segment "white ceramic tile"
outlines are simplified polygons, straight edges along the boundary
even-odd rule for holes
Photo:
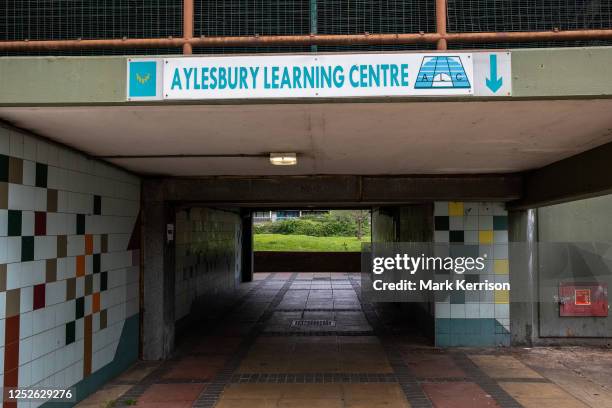
[[[464,217],[462,216],[450,216],[449,219],[449,224],[450,230],[456,231],[460,231],[464,229]]]
[[[36,160],[36,141],[33,137],[26,135],[24,135],[23,140],[23,159],[34,161]]]
[[[1,126],[0,127],[0,154],[9,155],[10,155],[10,132],[8,128]]]
[[[21,235],[24,236],[34,236],[34,227],[35,219],[34,221],[35,216],[33,211],[22,211],[22,226]]]
[[[449,241],[449,232],[447,231],[435,231],[434,234],[434,241],[437,243],[448,243]]]
[[[24,313],[32,311],[33,305],[33,286],[29,286],[21,289],[20,294],[20,313]]]
[[[23,183],[24,185],[33,186],[35,185],[36,167],[35,162],[27,160],[23,160]]]
[[[450,318],[451,316],[450,309],[450,305],[451,304],[447,303],[436,302],[435,308],[435,312],[436,318]]]
[[[497,243],[508,243],[508,231],[494,231],[494,242]]]
[[[20,341],[19,348],[19,365],[22,365],[31,361],[32,357],[32,337],[28,337]]]
[[[7,236],[8,215],[8,210],[4,209],[0,209],[0,236]]]
[[[466,318],[466,313],[465,304],[451,304],[451,318]]]
[[[21,339],[32,336],[33,322],[33,312],[28,312],[26,313],[22,313],[20,316],[20,320],[19,324],[20,328],[20,337]]]
[[[56,258],[57,254],[57,240],[56,236],[36,236],[34,239],[34,258],[37,260],[44,260],[49,259]]]
[[[482,215],[477,218],[479,218],[478,225],[479,230],[492,230],[493,228],[493,216],[489,215]]]
[[[10,140],[10,156],[18,158],[23,158],[23,134],[13,131],[9,132]]]
[[[16,289],[21,287],[22,268],[22,264],[18,262],[13,263],[9,263],[7,266],[7,276],[6,289],[9,290]]]
[[[496,306],[492,303],[484,303],[480,302],[479,307],[480,318],[494,318],[495,310],[494,306]]]
[[[434,215],[439,216],[448,216],[449,214],[449,207],[448,202],[438,202],[438,201],[434,203]]]
[[[478,303],[466,303],[465,306],[465,312],[466,318],[479,318],[480,316],[480,304]]]

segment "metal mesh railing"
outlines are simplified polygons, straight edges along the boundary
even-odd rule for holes
[[[612,1],[608,0],[447,0],[447,23],[449,32],[497,32],[563,30],[600,29],[612,29]]]
[[[380,0],[376,1],[368,0],[316,0],[317,33],[324,34],[361,34],[366,32],[371,33],[403,33],[436,32],[435,0]]]
[[[181,37],[183,20],[182,0],[0,0],[0,40],[54,40],[89,39],[145,38]]]
[[[183,12],[183,0],[0,0],[0,41],[91,40],[102,39],[117,40],[113,44],[105,43],[86,49],[78,43],[66,47],[56,46],[58,51],[30,47],[4,48],[0,55],[139,55],[181,53],[183,42]],[[319,35],[405,34],[413,37],[412,42],[422,40],[418,33],[436,36],[436,0],[194,0],[193,37],[275,36],[279,35],[306,36],[312,33]],[[448,49],[491,48],[557,47],[612,45],[612,35],[565,37],[563,41],[547,41],[555,38],[551,35],[530,40],[520,32],[583,30],[612,30],[612,0],[447,0],[446,17],[448,33],[460,36],[464,33],[501,32],[522,34],[512,42],[499,42],[491,36],[479,41],[464,35],[464,39],[448,40]],[[272,42],[268,39],[253,46],[237,46],[245,42],[221,43],[211,47],[204,41],[193,44],[193,52],[204,54],[246,53],[351,52],[402,50],[424,50],[436,48],[435,39],[428,42],[385,44],[379,41],[371,41],[370,45],[304,45],[307,41],[296,42],[292,45]],[[137,41],[121,44],[122,39],[163,39],[156,41]],[[180,41],[165,40],[171,37]]]
[[[306,34],[310,33],[310,0],[197,0],[194,6],[194,36],[235,36],[258,35],[287,35]]]

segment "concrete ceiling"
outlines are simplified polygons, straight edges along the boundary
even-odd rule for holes
[[[336,174],[364,174],[506,173],[536,168],[612,141],[612,99],[585,100],[431,102],[290,104],[57,107],[0,107],[0,118],[16,125],[95,156],[184,155],[254,155],[272,152],[297,152],[299,165],[291,167],[271,167],[266,157],[164,158],[113,158],[107,160],[137,173],[180,176],[225,175]]]

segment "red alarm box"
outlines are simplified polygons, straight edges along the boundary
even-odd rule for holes
[[[608,290],[607,283],[561,283],[559,289],[560,316],[589,317],[608,317]]]

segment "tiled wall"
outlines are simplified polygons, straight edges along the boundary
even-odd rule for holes
[[[222,302],[225,297],[230,298],[236,288],[240,278],[241,258],[241,219],[238,211],[206,208],[192,208],[177,212],[176,219],[176,242],[175,321],[185,317],[190,313],[192,306],[196,300]]]
[[[0,127],[0,345],[0,379],[5,387],[53,386],[58,387],[76,386],[79,399],[135,359],[138,351],[138,314],[139,234],[135,233],[139,208],[140,182],[138,178],[98,161],[90,159],[73,151],[7,128]],[[19,404],[34,407],[39,403]]]
[[[487,280],[491,282],[509,282],[508,243],[508,217],[503,203],[436,202],[434,212],[434,243],[464,243],[474,255],[488,253],[488,258],[486,270],[478,274],[464,274],[466,281],[477,282]],[[441,346],[482,346],[509,345],[510,340],[509,329],[509,291],[470,291],[460,292],[454,291],[444,294],[438,292],[435,306],[436,326],[436,345]]]

